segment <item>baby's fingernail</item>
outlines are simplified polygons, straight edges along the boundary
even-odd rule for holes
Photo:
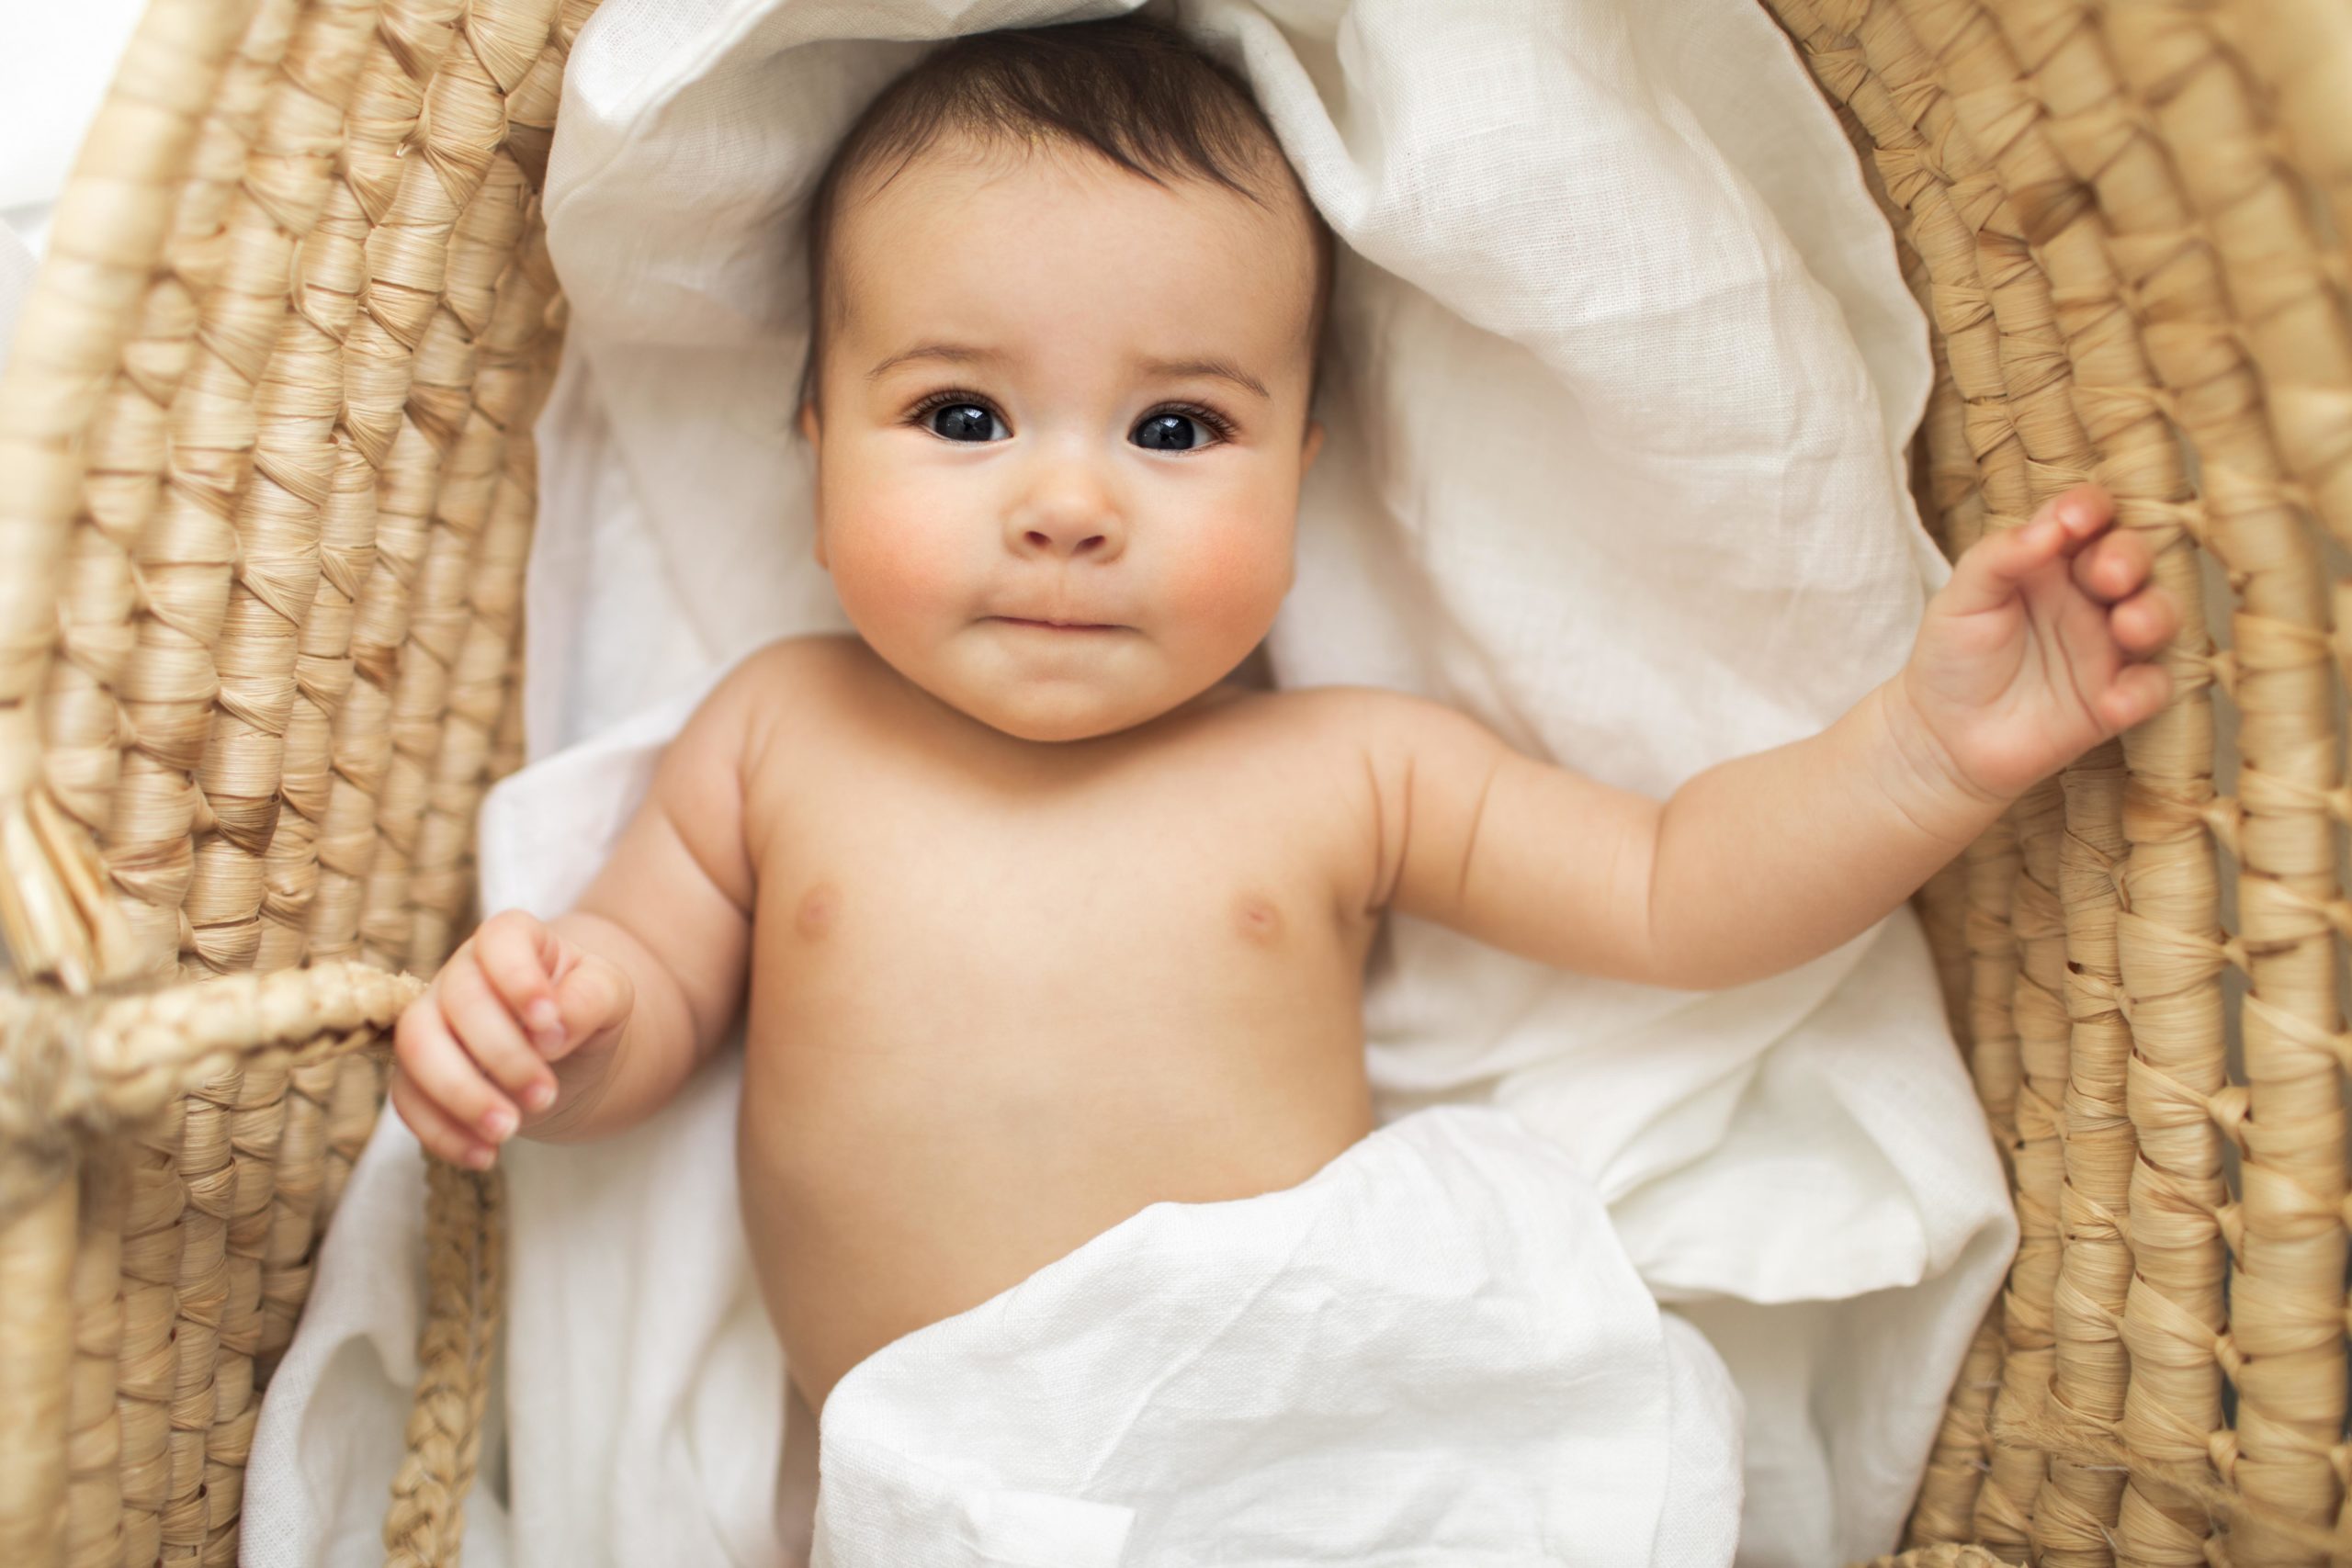
[[[481,1124],[487,1136],[493,1141],[502,1141],[512,1133],[516,1123],[514,1113],[502,1106],[488,1112],[481,1118]]]
[[[524,1102],[527,1110],[535,1113],[544,1111],[553,1101],[556,1092],[553,1086],[546,1083],[537,1083],[530,1087],[524,1094]]]
[[[527,1022],[536,1032],[546,1034],[560,1028],[560,1017],[558,1008],[551,999],[541,998],[529,1004],[526,1012]]]
[[[486,1146],[475,1146],[466,1154],[464,1164],[471,1169],[481,1170],[489,1168],[495,1157],[495,1150]]]

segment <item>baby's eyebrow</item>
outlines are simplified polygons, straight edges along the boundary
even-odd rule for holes
[[[1231,362],[1215,358],[1181,360],[1144,359],[1139,366],[1146,373],[1156,376],[1175,377],[1200,376],[1223,379],[1241,387],[1263,400],[1271,400],[1270,395],[1261,380]]]
[[[1226,380],[1270,401],[1272,398],[1261,380],[1228,360],[1213,357],[1182,359],[1142,358],[1136,364],[1148,375],[1170,378],[1198,376]],[[870,383],[899,365],[924,358],[953,364],[990,364],[1005,362],[1010,356],[1001,350],[946,343],[929,343],[914,345],[883,359],[865,374]]]
[[[919,344],[885,358],[866,373],[866,380],[875,380],[898,365],[919,359],[933,359],[955,364],[1001,362],[1008,357],[1002,351],[944,343],[930,343]]]

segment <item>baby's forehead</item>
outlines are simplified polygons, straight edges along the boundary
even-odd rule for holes
[[[1053,205],[1083,210],[1091,224],[1117,224],[1125,214],[1164,234],[1171,223],[1220,233],[1232,266],[1253,276],[1315,267],[1316,218],[1277,147],[1266,146],[1249,169],[1233,171],[1239,190],[1204,173],[1182,169],[1146,174],[1119,166],[1092,148],[1035,131],[1019,137],[946,131],[922,146],[852,172],[840,185],[827,251],[811,264],[824,267],[837,319],[854,312],[859,277],[941,259],[931,238],[984,214],[994,230],[1026,243],[1032,235],[1001,227],[1010,210],[1035,213]],[[1138,190],[1164,199],[1125,200]]]
[[[1091,147],[1038,130],[980,133],[945,129],[917,147],[853,172],[841,185],[835,213],[837,233],[851,215],[888,209],[919,223],[984,190],[1046,200],[1052,193],[1089,187],[1117,189],[1129,180],[1158,188],[1177,205],[1205,212],[1259,212],[1274,227],[1291,208],[1304,220],[1306,208],[1279,149],[1268,144],[1226,183],[1204,171],[1183,168],[1123,168]],[[1306,223],[1295,224],[1300,240],[1306,237]]]

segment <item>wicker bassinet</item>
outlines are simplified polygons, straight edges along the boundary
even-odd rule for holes
[[[535,513],[532,426],[562,334],[537,208],[565,59],[592,0],[152,0],[64,196],[0,389],[0,917],[17,977],[0,995],[0,1565],[232,1563],[258,1393],[302,1309],[317,1239],[382,1100],[387,1027],[470,919],[470,831],[483,788],[518,760],[518,594]],[[1956,1389],[1910,1526],[1917,1562],[2256,1566],[2352,1562],[2346,1493],[2346,1173],[2337,933],[2352,932],[2335,824],[2351,818],[2335,676],[2352,655],[2351,578],[2324,570],[2322,530],[2352,543],[2352,3],[2327,0],[1770,0],[1853,136],[1936,337],[1937,387],[1916,451],[1921,508],[1951,553],[2085,476],[2104,481],[2186,610],[2169,710],[2039,787],[1921,893],[1953,1024],[2013,1177],[2024,1240]],[[431,1301],[406,1462],[390,1482],[389,1562],[454,1563],[499,1305],[500,1181],[432,1164]]]

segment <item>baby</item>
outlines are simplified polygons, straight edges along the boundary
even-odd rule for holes
[[[1436,703],[1371,688],[1262,691],[1228,680],[1261,640],[1292,580],[1294,511],[1323,433],[1310,415],[1331,243],[1241,80],[1160,27],[1130,17],[956,39],[895,83],[854,128],[815,196],[810,252],[813,338],[799,423],[816,456],[816,551],[857,635],[779,641],[736,666],[676,737],[608,864],[560,919],[494,913],[399,1021],[392,1102],[429,1151],[479,1169],[511,1135],[571,1142],[611,1136],[662,1107],[745,1013],[739,1171],[748,1243],[795,1383],[815,1411],[848,1370],[893,1340],[986,1301],[1155,1201],[1239,1199],[1301,1184],[1373,1130],[1360,1003],[1366,956],[1385,913],[1401,910],[1550,964],[1675,988],[1726,987],[1788,969],[1845,942],[1887,914],[2038,780],[2165,705],[2171,680],[2150,658],[2179,624],[2142,542],[2086,485],[1969,550],[1929,604],[1907,665],[1818,736],[1709,769],[1658,803],[1513,751],[1476,721]]]

